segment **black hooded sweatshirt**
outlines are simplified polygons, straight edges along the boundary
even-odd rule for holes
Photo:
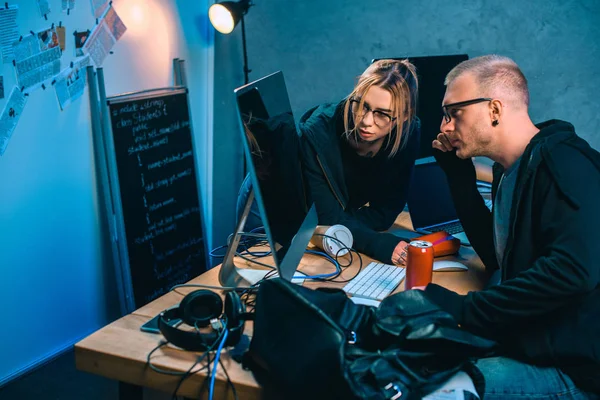
[[[600,256],[596,251],[600,242],[600,154],[575,133],[573,126],[568,122],[552,120],[536,126],[541,130],[532,139],[521,157],[509,220],[509,234],[502,265],[498,266],[494,249],[492,213],[488,210],[476,188],[475,168],[470,160],[460,160],[452,153],[435,152],[435,156],[446,172],[460,220],[472,245],[488,269],[501,268],[502,283],[482,291],[459,295],[434,284],[427,285],[426,292],[429,298],[454,316],[464,328],[502,343],[508,354],[533,364],[558,366],[582,389],[600,394]],[[497,163],[494,167],[493,198],[496,192],[503,170]]]
[[[363,160],[370,172],[354,179],[352,174],[348,174],[348,169],[356,165],[352,158],[358,156],[347,149],[341,137],[344,133],[343,112],[343,102],[336,104],[326,104],[315,107],[305,113],[300,120],[299,126],[304,175],[309,189],[310,199],[315,203],[320,225],[340,224],[347,227],[352,233],[356,250],[384,263],[392,264],[391,257],[394,249],[401,240],[407,240],[392,234],[379,232],[389,229],[405,206],[414,163],[419,151],[420,122],[416,118],[411,125],[410,133],[405,132],[407,142],[393,157],[389,158],[391,146],[387,147],[385,143],[377,155],[370,160]],[[395,128],[390,135],[390,141],[396,136]],[[369,206],[362,206],[368,202]]]

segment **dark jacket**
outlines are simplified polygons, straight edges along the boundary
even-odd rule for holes
[[[414,121],[405,146],[392,157],[386,160],[382,171],[372,178],[380,181],[368,202],[370,206],[354,209],[348,208],[349,198],[345,178],[339,137],[344,133],[343,114],[343,102],[336,104],[326,104],[313,108],[303,115],[299,125],[304,172],[311,200],[315,203],[320,225],[329,225],[340,224],[345,226],[352,232],[355,249],[382,262],[391,264],[392,252],[402,238],[389,233],[378,233],[390,228],[405,206],[413,168],[419,149],[420,124],[418,118]],[[384,147],[379,151],[390,153]]]
[[[453,315],[464,328],[500,342],[511,355],[534,364],[559,366],[581,389],[600,393],[600,259],[596,251],[600,242],[600,207],[600,154],[575,134],[573,126],[567,122],[553,120],[538,125],[540,131],[531,141],[521,158],[512,204],[509,233],[501,272],[502,282],[498,285],[462,296],[436,285],[429,285],[426,290],[428,297]],[[494,248],[492,215],[477,192],[474,168],[470,160],[460,160],[451,153],[435,152],[436,158],[446,171],[459,217],[474,248],[489,269],[498,268]],[[497,163],[494,168],[493,194],[494,198],[503,169]]]

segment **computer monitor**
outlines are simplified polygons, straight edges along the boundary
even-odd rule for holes
[[[280,276],[291,281],[317,224],[317,216],[314,205],[307,206],[301,167],[299,140],[283,75],[280,71],[239,88],[235,89],[242,142],[254,193],[250,198],[241,217],[221,268],[220,281],[223,286],[237,286],[255,283],[268,271],[238,268],[232,263],[253,196],[258,206],[267,240],[271,248],[274,262]]]
[[[417,68],[418,84],[418,94],[417,115],[421,122],[421,129],[420,152],[418,158],[424,158],[432,155],[432,149],[431,144],[439,132],[443,114],[441,107],[446,88],[444,82],[446,76],[452,68],[461,62],[469,59],[468,54],[458,54],[456,55],[428,56],[392,58],[390,59],[399,60],[407,59]],[[373,62],[379,60],[374,58]]]

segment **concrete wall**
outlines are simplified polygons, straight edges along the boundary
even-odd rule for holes
[[[374,58],[457,54],[466,53],[471,57],[492,53],[509,56],[519,64],[529,80],[531,95],[531,115],[534,122],[555,118],[568,120],[574,124],[578,134],[587,139],[593,147],[600,150],[600,114],[598,110],[600,89],[600,2],[596,0],[510,0],[499,2],[476,0],[442,1],[398,0],[256,0],[246,17],[248,53],[251,81],[278,70],[283,70],[296,120],[307,109],[321,102],[338,100],[349,93],[357,77]],[[237,71],[220,82],[221,88],[230,88],[242,82],[240,26],[222,47],[215,39],[215,65],[227,66],[226,71]],[[238,139],[220,153],[224,161],[216,161],[220,168],[215,178],[230,183],[239,184],[241,165]],[[225,202],[221,219],[226,227],[214,237],[216,242],[224,240],[224,231],[233,229],[232,218],[226,215],[233,205]],[[215,118],[230,120],[232,111],[215,105]],[[221,198],[228,199],[237,195],[233,190],[221,187]],[[238,137],[237,126],[231,126],[233,137]],[[231,133],[215,131],[215,135],[227,136]],[[230,40],[236,40],[238,48],[232,48]],[[225,91],[218,96],[233,96]]]

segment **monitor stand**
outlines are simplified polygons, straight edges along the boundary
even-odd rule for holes
[[[243,212],[239,220],[231,242],[229,246],[220,270],[219,277],[220,284],[225,287],[237,287],[242,288],[251,286],[262,279],[270,270],[266,269],[238,268],[234,263],[234,258],[241,238],[244,232],[243,230],[254,199],[254,189],[249,192]]]
[[[264,278],[267,273],[271,272],[271,269],[238,268],[234,263],[234,259],[240,240],[244,233],[244,229],[254,198],[254,189],[250,190],[244,209],[236,227],[232,240],[228,247],[226,254],[219,273],[219,282],[223,287],[244,289],[255,284]],[[306,275],[296,270],[292,279],[293,283],[302,284]],[[275,267],[277,273],[273,277],[278,276],[279,270]]]

